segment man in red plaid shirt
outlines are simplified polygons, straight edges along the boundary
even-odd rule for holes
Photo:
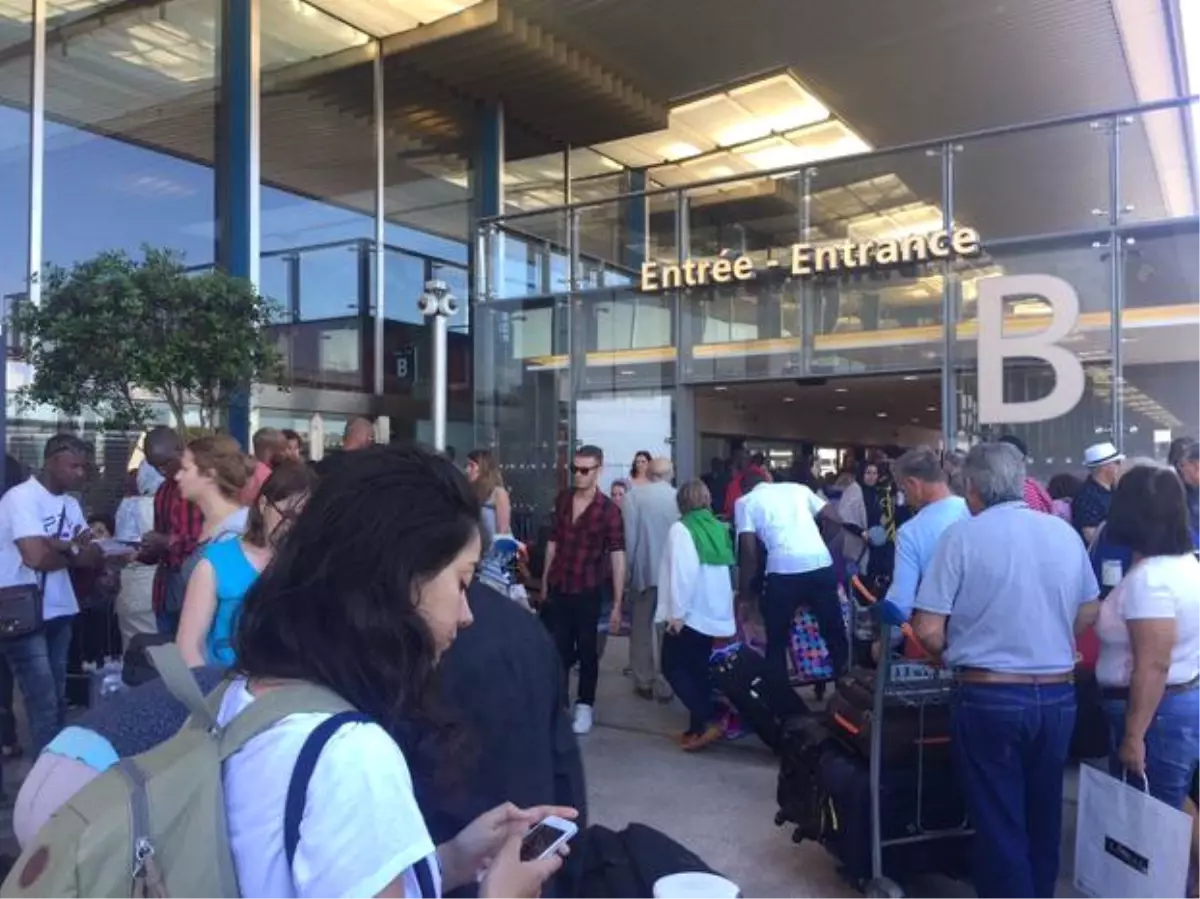
[[[576,660],[580,667],[577,700],[574,712],[574,731],[581,735],[591,730],[599,666],[597,625],[601,612],[602,592],[610,564],[613,589],[613,606],[610,618],[610,633],[620,630],[626,568],[623,517],[617,505],[597,488],[603,461],[602,449],[588,445],[576,451],[573,462],[573,490],[562,493],[556,502],[544,566],[542,594],[550,605],[552,627],[566,676]]]
[[[174,637],[179,619],[185,586],[181,571],[183,564],[196,549],[203,525],[203,515],[197,507],[183,498],[175,478],[180,466],[184,448],[182,440],[173,429],[158,426],[145,436],[144,451],[147,462],[165,478],[154,496],[154,531],[143,535],[141,561],[158,564],[153,585],[153,605],[160,633]]]

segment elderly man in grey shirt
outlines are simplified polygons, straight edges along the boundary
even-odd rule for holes
[[[952,740],[957,766],[976,834],[973,864],[975,887],[980,897],[1052,897],[1058,875],[1062,813],[1063,776],[1077,708],[1072,677],[1075,664],[1075,633],[1094,622],[1098,586],[1085,549],[1072,527],[1060,518],[1033,511],[1022,500],[1026,466],[1018,450],[1004,443],[976,445],[968,455],[962,471],[971,517],[950,525],[939,541],[916,597],[913,627],[925,648],[953,669],[958,683],[952,711]]]
[[[656,608],[659,565],[664,553],[669,529],[680,517],[675,490],[672,486],[673,467],[670,458],[651,459],[647,472],[650,483],[634,487],[626,496],[623,507],[627,557],[631,581],[631,611],[630,664],[635,682],[635,691],[640,697],[668,702],[672,697],[672,690],[661,674],[661,631],[654,622]]]

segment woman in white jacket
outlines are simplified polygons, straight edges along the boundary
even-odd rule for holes
[[[712,514],[710,492],[702,481],[694,480],[682,485],[676,496],[682,519],[671,526],[660,564],[656,621],[666,626],[662,652],[662,673],[690,713],[690,724],[680,740],[684,751],[696,751],[721,738],[723,731],[717,722],[708,667],[714,638],[732,637],[736,631],[732,585],[733,547],[729,528]]]

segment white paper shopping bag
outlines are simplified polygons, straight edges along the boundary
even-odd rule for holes
[[[1085,766],[1081,769],[1075,853],[1075,887],[1087,895],[1117,899],[1128,897],[1181,897],[1185,895],[1190,854],[1191,820],[1187,814],[1096,768]]]

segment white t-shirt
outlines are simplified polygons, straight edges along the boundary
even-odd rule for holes
[[[57,537],[64,540],[72,538],[87,525],[81,507],[73,497],[52,495],[36,478],[32,478],[12,488],[0,498],[0,587],[38,583],[43,575],[24,565],[16,541],[30,537]],[[43,594],[43,618],[49,619],[77,614],[79,608],[68,569],[46,573]]]
[[[1168,685],[1184,684],[1196,678],[1200,671],[1200,564],[1192,553],[1176,556],[1159,556],[1146,559],[1134,566],[1102,604],[1096,630],[1101,644],[1096,671],[1098,681],[1105,686],[1125,687],[1130,684],[1133,663],[1127,621],[1139,619],[1175,619],[1176,634],[1167,681]]]
[[[294,714],[251,740],[224,764],[224,783],[229,836],[242,895],[265,897],[373,897],[402,873],[405,896],[421,896],[414,864],[436,852],[415,799],[410,773],[400,747],[376,724],[351,723],[342,727],[324,747],[310,781],[293,869],[288,869],[283,836],[285,802],[292,772],[305,739],[328,714]],[[222,701],[217,720],[224,725],[255,699],[240,679],[230,686]],[[440,896],[440,869],[432,857],[429,865]]]
[[[806,486],[794,483],[761,483],[735,503],[735,522],[737,534],[756,534],[765,546],[767,554],[766,573],[771,574],[795,574],[804,573],[832,565],[832,559],[814,518],[827,503]]]

